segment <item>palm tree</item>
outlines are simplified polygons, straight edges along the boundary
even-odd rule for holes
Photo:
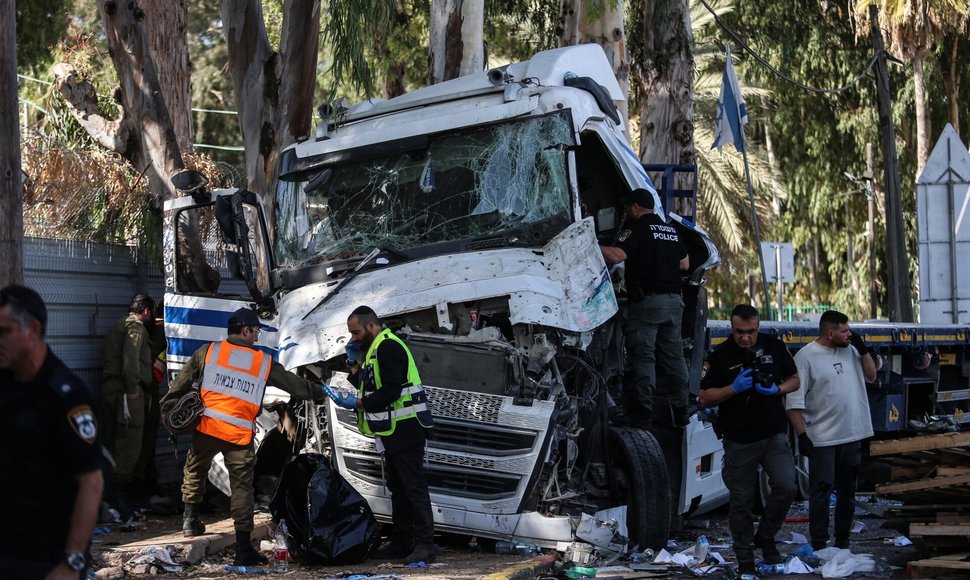
[[[970,11],[970,0],[880,0],[879,20],[889,31],[889,49],[913,63],[917,134],[917,175],[921,172],[928,156],[930,143],[929,138],[930,130],[927,110],[924,77],[924,61],[936,43],[949,33],[959,33],[966,25],[967,16]],[[860,35],[868,34],[868,8],[875,0],[856,0],[857,29]]]

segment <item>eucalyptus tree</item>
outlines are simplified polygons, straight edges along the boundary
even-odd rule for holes
[[[556,27],[560,46],[569,46],[578,44],[595,43],[602,47],[611,65],[625,99],[616,104],[622,119],[629,119],[630,63],[625,30],[623,3],[619,0],[562,0],[559,18]]]
[[[431,0],[429,56],[429,75],[428,84],[434,84],[483,70],[485,57],[484,50],[484,0]]]
[[[0,148],[0,263],[0,286],[23,282],[23,273],[22,239],[23,235],[22,204],[21,161],[19,147],[6,147]],[[0,0],[0,104],[0,140],[6,144],[19,143],[17,95],[17,58],[14,17],[15,5],[14,0]]]

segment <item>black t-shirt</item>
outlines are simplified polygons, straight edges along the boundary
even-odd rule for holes
[[[84,383],[75,375],[48,349],[44,362],[33,380],[27,383],[17,382],[10,371],[0,371],[0,495],[5,502],[4,525],[0,526],[0,558],[58,563],[62,558],[77,490],[76,476],[102,469],[102,452],[92,395]]]
[[[617,245],[627,254],[626,267],[626,276],[628,283],[639,283],[643,292],[648,294],[680,292],[682,284],[680,266],[680,262],[687,254],[686,247],[682,242],[675,228],[664,223],[656,212],[645,215],[625,228],[619,235]]]
[[[779,433],[787,433],[788,421],[782,396],[765,396],[758,393],[753,388],[740,394],[735,394],[719,405],[718,424],[726,440],[742,443],[751,443]],[[700,389],[717,388],[731,385],[742,369],[752,366],[747,358],[754,358],[737,345],[732,336],[709,353],[705,364]],[[764,349],[759,359],[759,368],[771,374],[774,383],[780,384],[790,376],[797,374],[797,369],[792,356],[782,341],[774,336],[760,333],[752,351]]]
[[[386,409],[400,397],[403,387],[408,381],[408,355],[404,348],[394,340],[384,340],[378,347],[376,353],[381,376],[381,388],[363,398],[362,405],[367,412],[380,412]],[[393,435],[380,437],[386,452],[393,453],[419,443],[423,445],[426,438],[426,428],[420,425],[418,421],[410,419],[396,422]],[[361,377],[360,372],[350,377],[351,383],[357,388]]]

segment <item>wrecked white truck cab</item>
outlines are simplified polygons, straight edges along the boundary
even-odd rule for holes
[[[173,372],[203,343],[223,338],[229,311],[252,304],[271,327],[258,342],[287,368],[335,385],[343,384],[347,316],[357,305],[370,305],[411,348],[431,403],[435,424],[427,447],[427,469],[437,529],[495,538],[517,538],[551,547],[571,540],[581,514],[626,504],[630,543],[657,548],[666,542],[671,516],[721,502],[726,497],[720,478],[720,447],[709,426],[695,418],[664,457],[655,437],[645,430],[610,425],[609,419],[623,391],[622,303],[597,243],[612,243],[623,219],[622,195],[636,188],[654,188],[626,140],[614,103],[624,97],[599,46],[585,45],[538,53],[532,60],[450,81],[386,101],[369,102],[347,109],[329,107],[317,137],[303,140],[282,152],[274,216],[265,215],[258,197],[244,190],[205,191],[201,183],[182,184],[192,195],[166,203],[166,329]],[[391,506],[374,440],[359,434],[352,412],[297,402],[258,418],[259,466],[266,487],[293,453],[305,449],[328,451],[341,474],[366,497],[378,518],[388,519]],[[670,215],[688,245],[693,269],[690,284],[696,289],[719,256],[703,232],[687,221]],[[298,418],[285,439],[276,422],[283,412]],[[690,322],[705,310],[688,291]],[[671,491],[666,466],[684,466]],[[690,335],[684,343],[692,357],[704,347]],[[275,225],[275,245],[270,248],[267,221]],[[266,404],[286,395],[269,388]],[[232,278],[220,275],[220,259],[225,261]]]

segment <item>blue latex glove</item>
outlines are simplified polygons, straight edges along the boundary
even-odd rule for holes
[[[751,389],[753,385],[753,381],[751,376],[752,372],[752,369],[743,369],[737,376],[732,383],[732,387],[735,392],[739,394]]]
[[[324,391],[329,398],[338,406],[345,409],[352,410],[356,409],[357,397],[350,393],[342,393],[334,390],[328,385],[323,385]]]
[[[351,340],[346,344],[345,351],[348,362],[355,361],[359,362],[361,354],[361,347],[359,342]]]
[[[764,386],[759,383],[754,386],[756,392],[762,395],[771,396],[778,395],[780,392],[778,385],[774,383],[768,386]]]

